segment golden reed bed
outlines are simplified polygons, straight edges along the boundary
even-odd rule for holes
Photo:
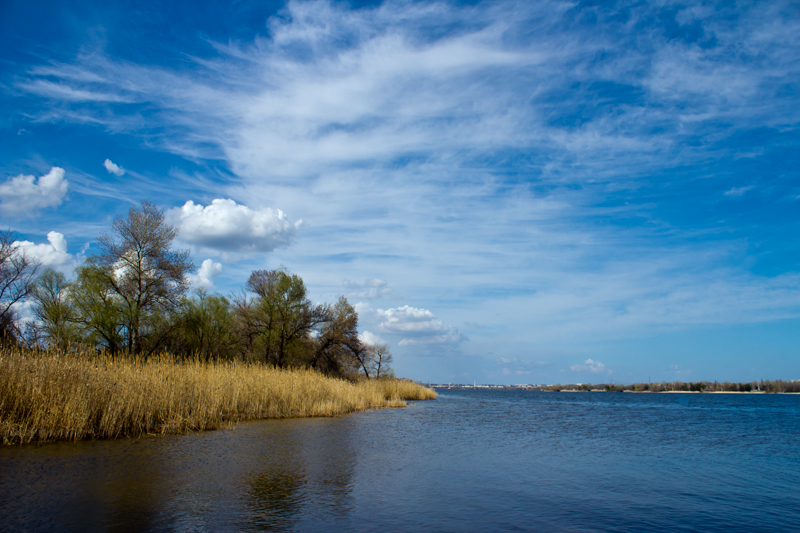
[[[95,438],[138,437],[144,435],[215,429],[241,420],[296,417],[331,416],[369,409],[406,406],[404,400],[435,399],[436,392],[408,380],[365,380],[355,383],[329,378],[310,370],[280,370],[262,365],[237,362],[211,363],[176,363],[166,358],[138,362],[84,354],[64,354],[0,349],[0,435],[5,444]]]

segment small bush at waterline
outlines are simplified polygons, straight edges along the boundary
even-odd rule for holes
[[[338,415],[368,409],[406,406],[404,400],[429,399],[437,397],[432,390],[410,381],[393,379],[364,380],[356,383],[326,377],[312,370],[279,370],[264,365],[235,362],[203,363],[175,363],[170,358],[152,359],[145,362],[111,358],[87,353],[32,352],[15,349],[1,349],[0,354],[0,434],[4,443],[24,443],[36,441],[129,437],[220,428],[240,420]]]

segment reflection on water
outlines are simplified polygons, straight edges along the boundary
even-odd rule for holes
[[[351,424],[328,420],[310,424],[299,421],[274,423],[259,459],[259,463],[247,479],[248,493],[252,510],[245,521],[239,523],[242,529],[254,528],[263,531],[288,531],[293,529],[307,502],[324,508],[329,519],[346,515],[351,506],[349,499],[351,488],[354,463],[356,457],[348,429]]]
[[[289,530],[293,523],[293,518],[299,514],[302,501],[300,491],[304,479],[295,471],[290,468],[283,471],[278,469],[261,472],[248,482],[256,517],[253,525],[260,530],[269,531],[280,531]]]
[[[14,525],[13,529],[46,530],[97,530],[112,531],[149,530],[159,527],[159,508],[163,487],[163,478],[156,473],[162,471],[163,456],[156,453],[138,453],[132,442],[114,443],[81,443],[77,445],[54,444],[37,448],[29,447],[5,451],[0,478],[0,499],[3,503],[3,527]]]
[[[565,394],[475,390],[442,392],[437,401],[415,403],[405,409],[374,411],[336,418],[266,421],[241,424],[236,430],[144,439],[54,444],[0,449],[0,531],[632,531],[790,531],[800,521],[800,497],[795,484],[800,472],[800,396]]]
[[[335,419],[272,421],[242,424],[238,429],[151,439],[68,443],[1,449],[0,457],[0,530],[63,531],[253,530],[264,531],[291,531],[307,502],[324,505],[329,519],[345,514],[352,506],[350,499],[355,452],[349,434],[353,424],[344,417]]]

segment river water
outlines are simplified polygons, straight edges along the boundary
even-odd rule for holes
[[[800,395],[560,393],[479,390],[441,390],[438,400],[414,403],[404,409],[373,411],[335,418],[248,422],[229,430],[135,440],[97,441],[0,448],[0,531],[529,531],[800,531]]]

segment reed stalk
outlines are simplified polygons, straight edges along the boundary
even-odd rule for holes
[[[276,418],[333,416],[369,409],[406,406],[405,400],[433,399],[436,392],[411,381],[394,379],[363,380],[355,383],[327,377],[308,369],[281,370],[263,365],[238,362],[174,362],[167,356],[143,361],[116,359],[92,353],[33,352],[16,349],[0,349],[0,436],[5,444],[97,438],[140,437],[146,435],[216,429],[244,420]]]

